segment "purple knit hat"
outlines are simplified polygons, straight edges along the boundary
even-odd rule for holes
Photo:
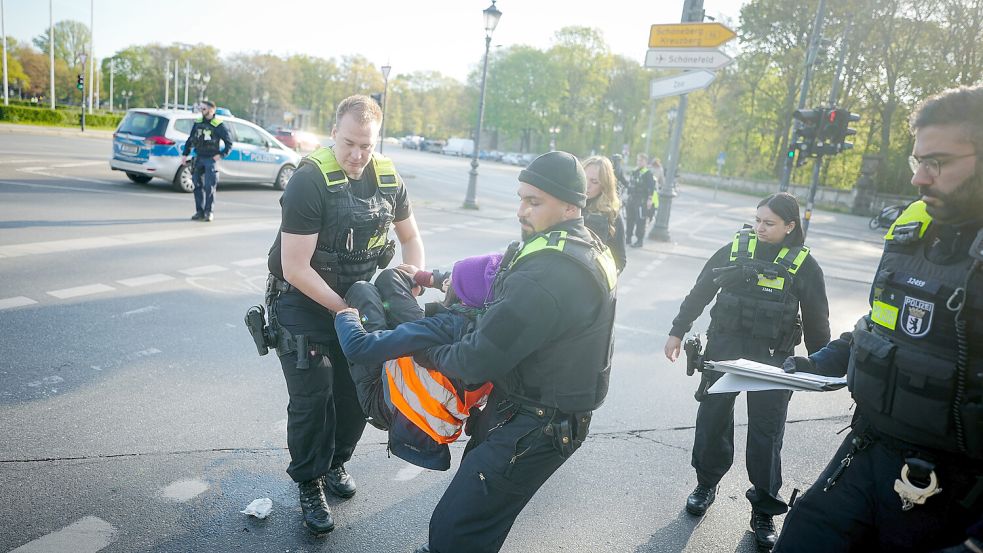
[[[458,298],[466,305],[477,308],[484,307],[486,303],[492,299],[494,279],[502,260],[502,254],[488,254],[462,259],[454,264],[451,277],[451,285]]]

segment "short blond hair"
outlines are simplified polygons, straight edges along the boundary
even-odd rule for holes
[[[371,98],[365,95],[352,95],[342,100],[338,105],[336,112],[335,126],[337,127],[344,115],[349,114],[353,116],[359,124],[365,125],[374,122],[381,123],[383,116],[383,112],[377,103]]]

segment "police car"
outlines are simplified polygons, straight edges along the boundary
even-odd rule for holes
[[[155,177],[170,182],[177,191],[193,192],[190,164],[181,165],[181,154],[197,115],[191,111],[135,108],[128,111],[113,135],[113,154],[109,164],[113,170],[124,171],[129,179],[136,183],[148,183]],[[234,142],[230,154],[218,164],[220,183],[272,183],[275,189],[283,190],[302,157],[285,146],[266,131],[251,122],[228,115],[222,115],[217,112],[227,126]]]

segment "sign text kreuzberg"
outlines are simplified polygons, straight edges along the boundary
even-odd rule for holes
[[[677,48],[681,47],[704,48],[714,48],[734,38],[736,34],[729,28],[719,23],[694,23],[656,24],[651,26],[649,44],[649,48]]]

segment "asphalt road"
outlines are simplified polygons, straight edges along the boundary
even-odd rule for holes
[[[220,185],[213,224],[191,222],[193,198],[157,181],[141,186],[108,169],[108,139],[16,133],[0,137],[0,551],[278,551],[409,552],[426,540],[429,515],[453,473],[424,471],[386,454],[385,434],[369,427],[348,467],[360,487],[351,501],[330,500],[338,527],[327,538],[313,539],[301,526],[296,490],[284,471],[288,461],[285,432],[287,394],[276,358],[257,356],[241,320],[247,306],[262,301],[266,253],[278,228],[278,192],[267,186]],[[614,368],[608,399],[595,415],[589,440],[540,491],[517,521],[503,551],[634,552],[693,551],[752,551],[743,454],[723,481],[718,501],[702,520],[687,516],[682,507],[696,480],[689,462],[697,403],[691,397],[698,382],[660,354],[670,323],[706,258],[754,214],[755,198],[684,187],[673,205],[671,230],[674,242],[630,250],[628,266],[620,280]],[[514,214],[517,168],[486,162],[479,168],[478,213],[459,209],[467,182],[468,160],[403,150],[387,147],[408,185],[426,246],[428,266],[448,268],[456,258],[501,250],[519,234]],[[826,273],[834,334],[849,329],[862,312],[879,251],[879,236],[861,218],[817,212],[808,242]],[[840,441],[836,432],[848,424],[851,402],[846,392],[795,394],[790,410],[784,449],[785,495],[810,485]],[[253,498],[272,498],[271,517],[259,521],[239,513]],[[737,408],[739,452],[743,447],[746,417],[742,399]],[[464,442],[453,445],[455,467]],[[706,329],[706,316],[695,327]]]

